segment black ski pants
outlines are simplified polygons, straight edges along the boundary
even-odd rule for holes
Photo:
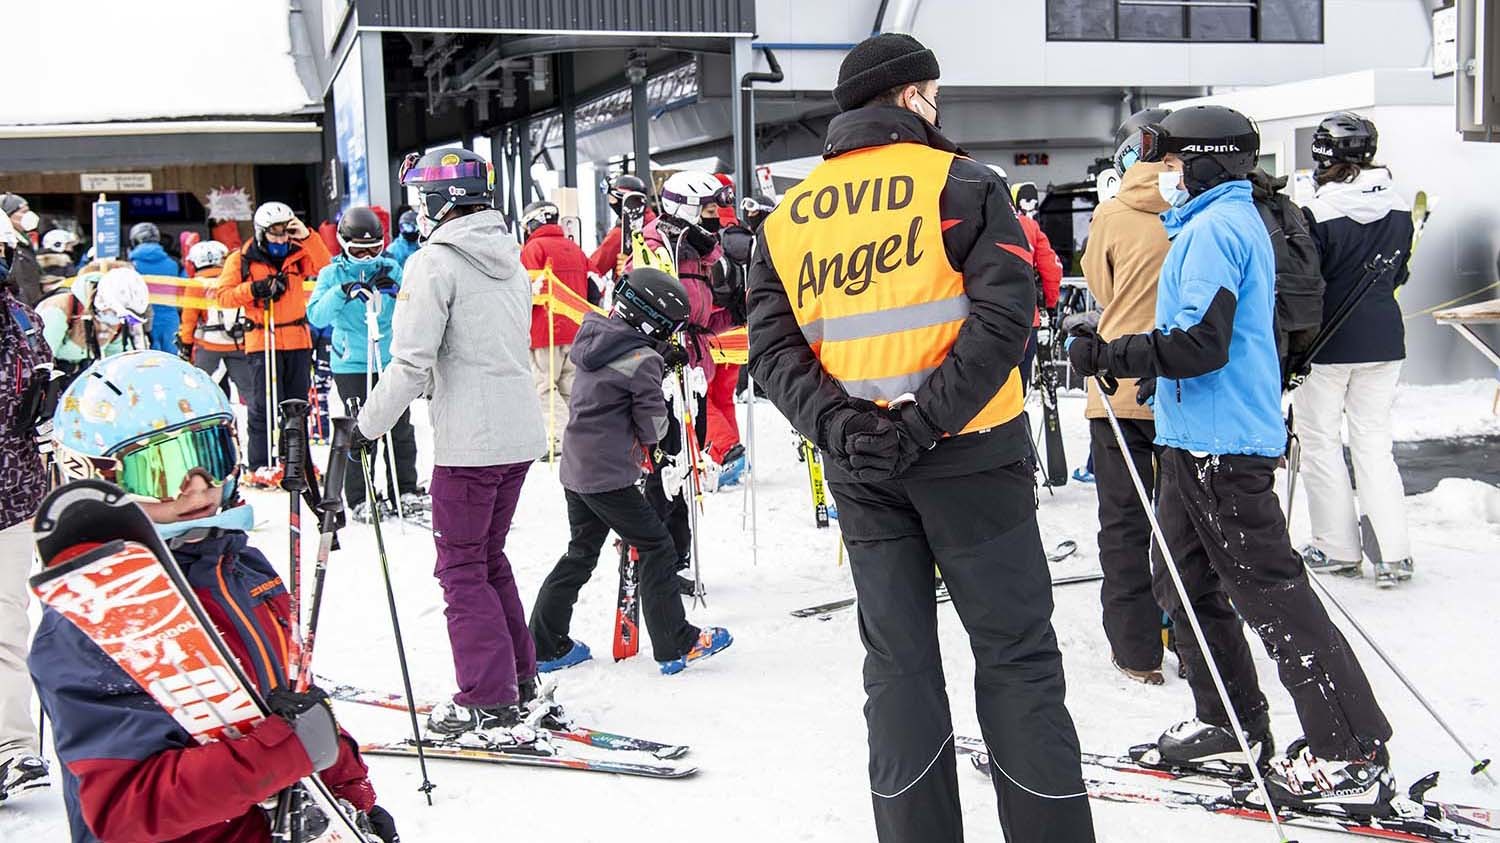
[[[1349,760],[1370,752],[1393,733],[1349,644],[1330,619],[1309,582],[1300,556],[1293,551],[1274,485],[1275,458],[1238,455],[1197,456],[1169,446],[1162,450],[1158,519],[1241,723],[1259,719],[1267,710],[1240,620],[1241,616],[1260,637],[1294,703],[1310,749],[1319,758]],[[1230,724],[1163,559],[1156,561],[1155,593],[1173,618],[1178,655],[1186,665],[1199,720],[1226,727]]]
[[[1104,576],[1100,594],[1103,626],[1115,662],[1121,667],[1139,671],[1157,670],[1162,666],[1162,611],[1153,595],[1150,552],[1152,540],[1151,528],[1129,473],[1129,469],[1108,419],[1091,419],[1090,432],[1098,504],[1100,565]],[[1119,423],[1129,448],[1129,454],[1149,496],[1155,493],[1155,425],[1151,420],[1121,418]]]
[[[394,470],[397,494],[415,492],[418,486],[417,463],[417,445],[415,431],[410,422],[410,409],[404,411],[390,430],[391,444],[394,451]],[[340,401],[345,402],[350,398],[357,398],[362,406],[367,398],[366,374],[337,374],[333,375]],[[363,473],[358,470],[345,473],[344,494],[347,505],[352,507],[364,501],[366,496]],[[388,484],[392,455],[384,446],[383,436],[380,449],[384,456]],[[376,477],[372,478],[377,488],[381,485],[379,469],[375,469]],[[379,374],[373,376],[373,382],[378,384]]]
[[[273,399],[277,406],[267,407],[267,388],[266,355],[264,351],[249,354],[253,383],[251,394],[247,396],[248,450],[247,466],[251,471],[268,465],[266,425],[279,423],[279,402],[291,398],[307,399],[310,385],[312,357],[311,349],[277,350],[274,355],[276,381],[276,394]]]
[[[569,630],[574,606],[581,588],[589,581],[610,530],[614,530],[627,545],[636,547],[639,555],[639,589],[643,602],[642,611],[656,661],[668,661],[684,655],[697,641],[700,631],[688,623],[675,577],[677,556],[665,524],[635,486],[602,493],[586,494],[565,490],[571,535],[566,553],[560,558],[540,588],[531,615],[530,628],[539,661],[548,661],[564,655],[572,646]]]
[[[992,756],[992,776],[1004,838],[1011,843],[1087,843],[1094,840],[1090,810],[1081,777],[1078,738],[1064,702],[1065,684],[1061,659],[1052,625],[1051,579],[1036,520],[1035,480],[1031,460],[954,477],[897,479],[879,483],[831,482],[856,589],[860,636],[865,648],[864,677],[869,747],[869,771],[877,835],[882,843],[958,843],[963,835],[952,725],[939,647],[934,565],[938,565],[969,638],[976,665],[975,693],[980,729]]]

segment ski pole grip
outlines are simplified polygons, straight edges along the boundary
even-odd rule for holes
[[[344,511],[343,488],[351,454],[356,424],[356,419],[352,416],[330,419],[332,427],[331,448],[327,468],[324,475],[325,484],[322,499],[322,511],[326,516]]]
[[[280,457],[283,468],[282,489],[292,493],[299,493],[306,490],[308,481],[306,468],[309,460],[307,423],[311,405],[306,400],[293,398],[280,402],[281,418]]]

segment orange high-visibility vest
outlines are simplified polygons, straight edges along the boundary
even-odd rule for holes
[[[788,194],[765,222],[770,258],[784,286],[801,331],[824,368],[851,395],[885,405],[918,389],[949,353],[970,310],[961,273],[951,265],[944,249],[939,201],[954,155],[913,142],[859,150],[826,160]],[[958,433],[971,433],[1000,425],[1021,414],[1023,402],[1019,371],[1014,366],[1008,371],[965,373],[970,377],[994,377],[995,397]]]

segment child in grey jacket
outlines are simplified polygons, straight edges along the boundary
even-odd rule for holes
[[[683,359],[681,348],[666,343],[688,318],[687,296],[680,282],[659,270],[639,268],[617,285],[612,316],[586,315],[569,354],[576,368],[560,474],[565,491],[571,532],[569,546],[543,584],[532,611],[530,625],[541,673],[569,667],[592,658],[588,646],[569,637],[572,610],[582,586],[589,580],[611,529],[638,555],[639,591],[653,652],[663,674],[672,675],[732,644],[732,637],[722,628],[698,629],[687,622],[675,576],[676,550],[666,525],[638,488],[657,444],[668,428],[668,410],[662,387],[666,366],[662,354]]]

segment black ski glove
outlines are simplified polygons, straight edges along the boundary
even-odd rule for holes
[[[1153,399],[1156,394],[1157,388],[1157,378],[1154,376],[1141,378],[1137,381],[1136,397],[1136,403],[1143,406],[1147,405]]]
[[[287,286],[287,280],[284,274],[278,274],[254,281],[251,286],[252,294],[255,299],[277,301],[285,293]]]
[[[339,730],[328,695],[315,686],[302,693],[280,688],[266,697],[266,703],[273,713],[288,721],[294,729],[297,737],[317,772],[327,769],[337,761],[340,750]]]
[[[661,354],[665,371],[670,371],[687,365],[689,361],[689,355],[685,348],[674,343],[660,342],[657,346],[657,350]]]
[[[341,290],[348,299],[352,300],[358,298],[363,301],[368,301],[374,294],[374,289],[370,283],[361,279],[347,282],[341,286]]]
[[[191,342],[183,342],[180,338],[176,340],[176,345],[178,356],[185,361],[191,362],[193,353],[194,344]]]
[[[1071,329],[1065,346],[1070,364],[1074,372],[1086,377],[1098,375],[1101,381],[1101,388],[1107,395],[1113,395],[1118,387],[1118,382],[1110,373],[1110,343],[1099,337],[1094,327],[1087,324],[1076,324]]]
[[[400,838],[393,819],[389,812],[379,805],[373,805],[369,811],[363,813],[358,822],[360,830],[376,836],[384,843],[399,843]]]
[[[919,450],[927,450],[933,448],[944,434],[928,418],[915,402],[907,402],[891,410],[903,432]]]
[[[864,399],[851,398],[848,404],[827,414],[819,426],[824,449],[832,460],[855,480],[866,482],[890,479],[903,471],[914,461],[918,451],[914,442],[903,433],[888,411]]]

